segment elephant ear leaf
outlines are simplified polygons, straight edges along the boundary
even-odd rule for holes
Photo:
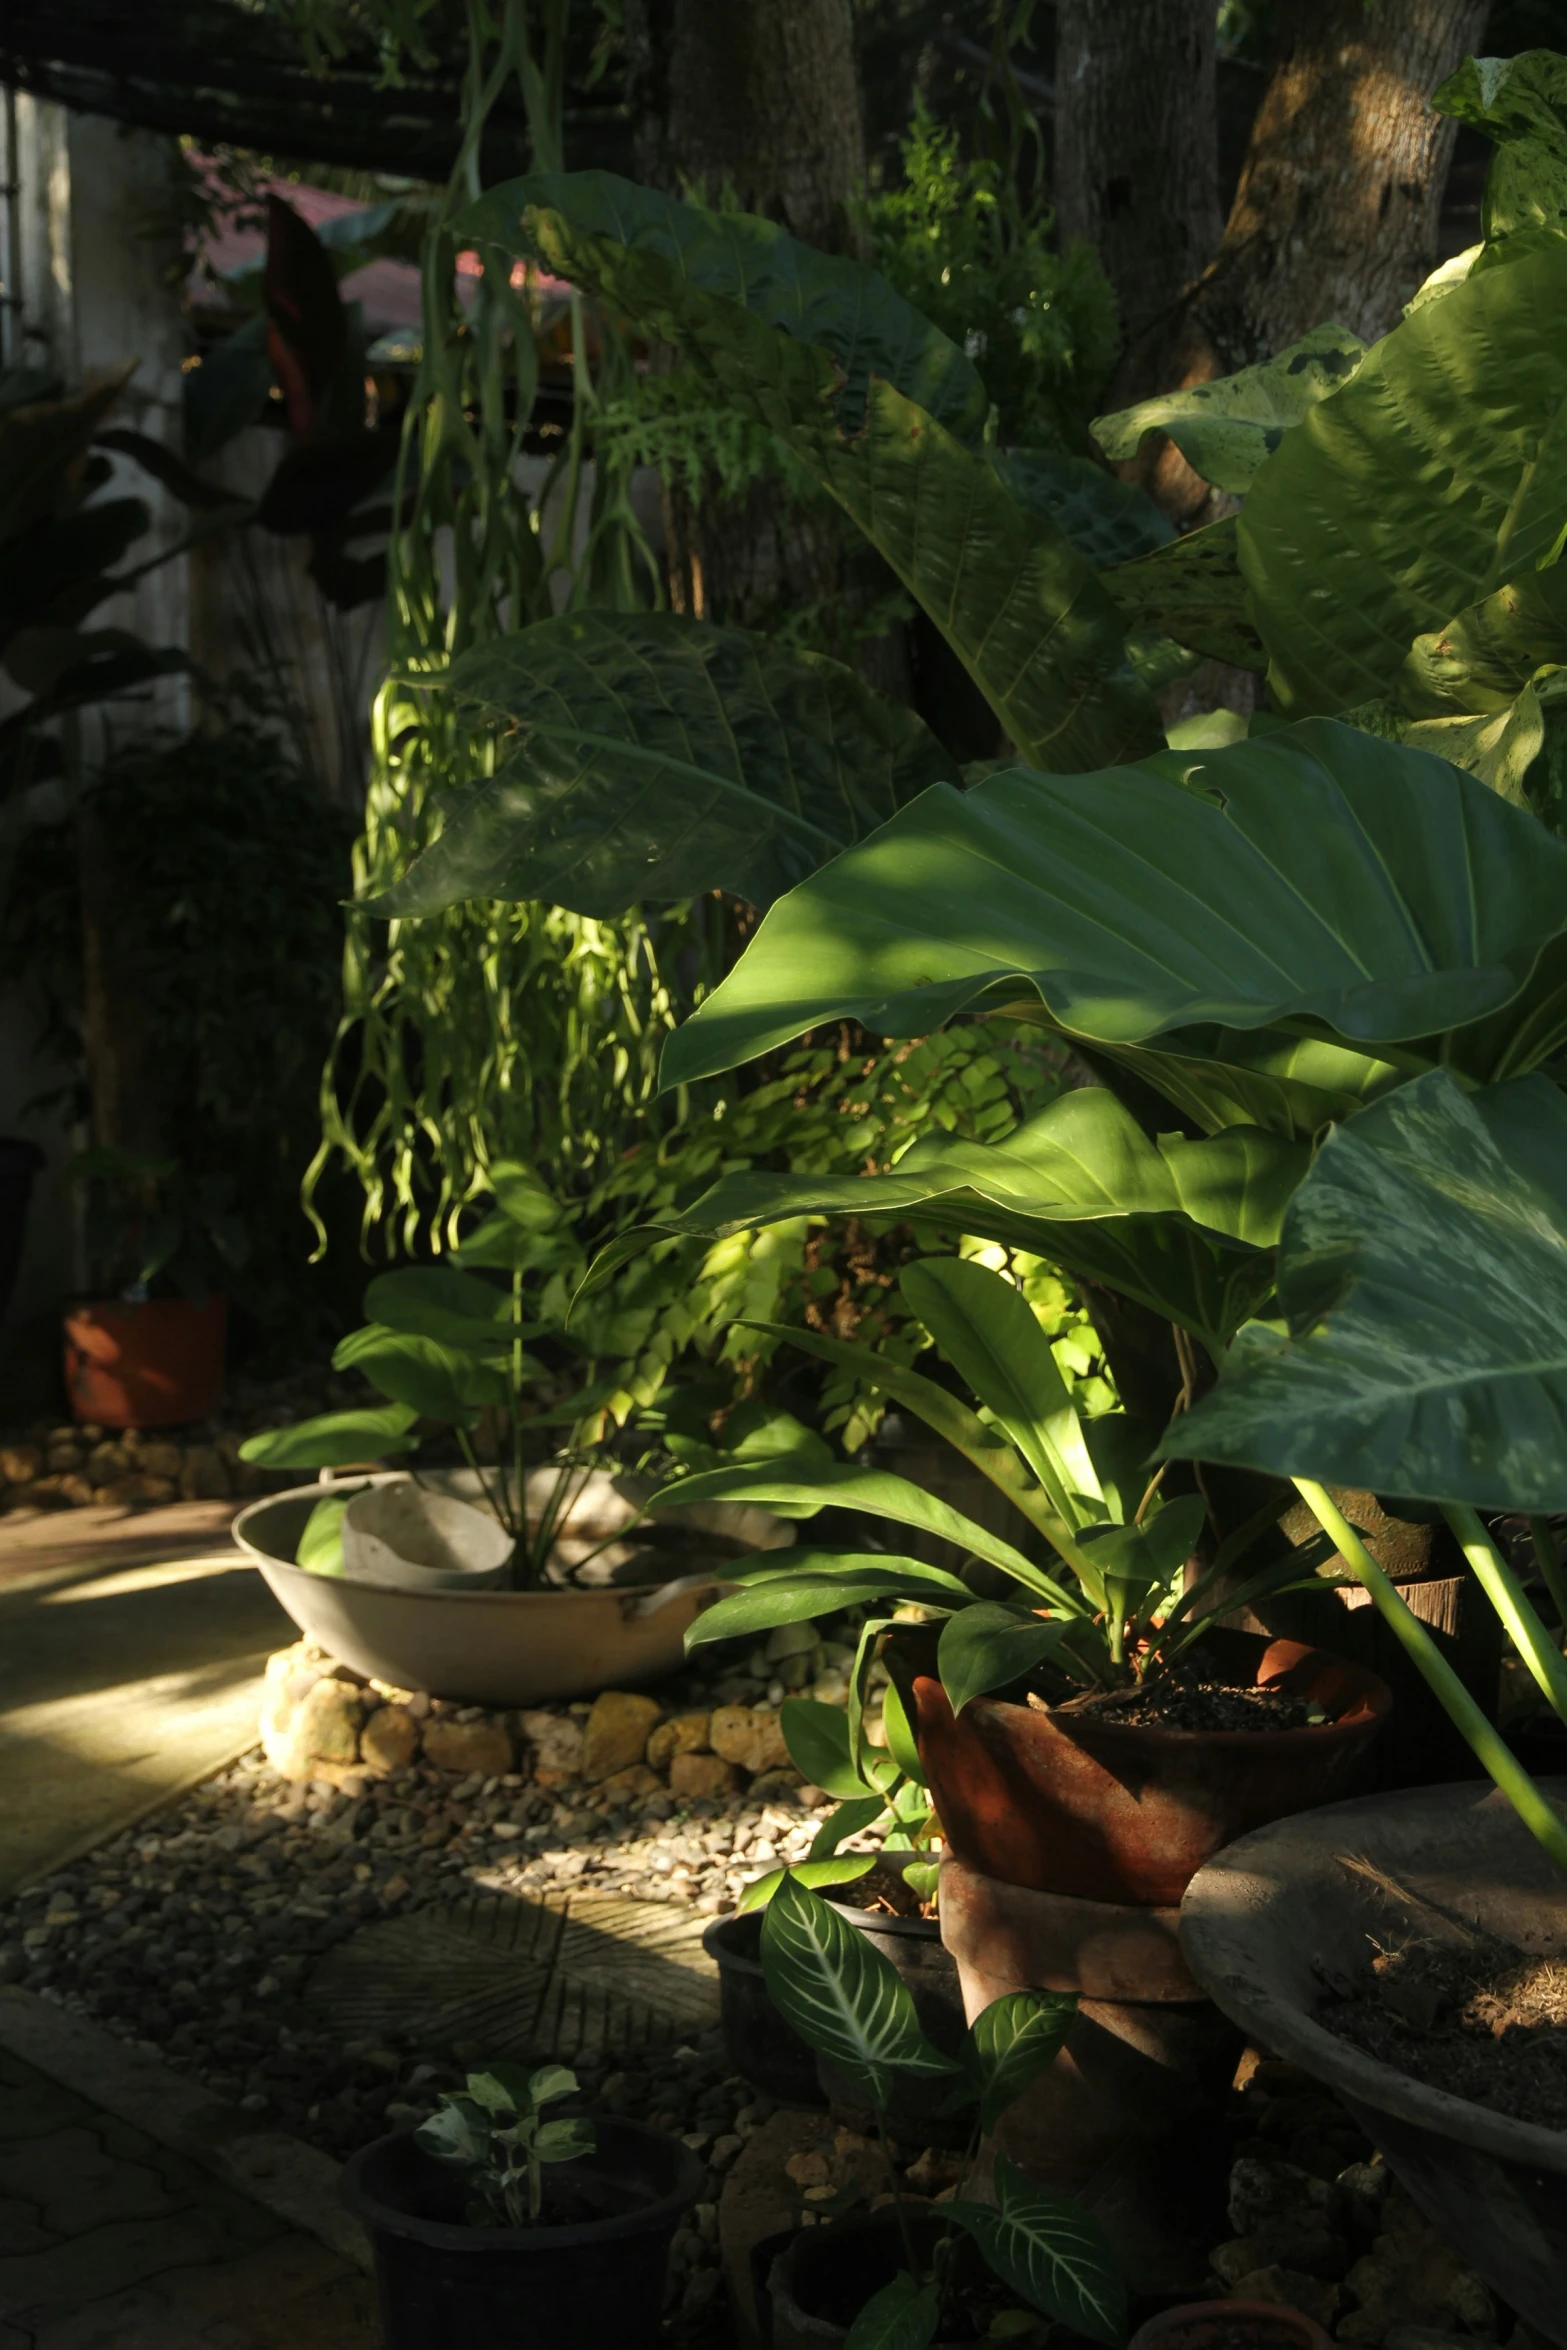
[[[1501,239],[1523,229],[1541,229],[1567,235],[1567,57],[1538,48],[1513,58],[1470,58],[1435,91],[1430,102],[1435,110],[1477,128],[1496,144],[1481,205],[1481,228],[1486,241]]]
[[[1087,459],[1043,449],[991,450],[991,462],[1015,502],[1028,513],[1049,515],[1088,562],[1102,569],[1151,554],[1176,540],[1173,525],[1146,492]]]
[[[1103,583],[1131,629],[1159,632],[1199,653],[1246,669],[1264,670],[1268,654],[1247,613],[1245,583],[1240,570],[1235,516],[1228,516],[1135,559],[1124,560],[1103,574]]]
[[[1551,558],[1567,507],[1567,350],[1553,323],[1567,308],[1567,238],[1533,231],[1506,240],[1451,291],[1418,307],[1375,345],[1344,389],[1312,410],[1258,472],[1236,527],[1252,619],[1268,650],[1270,693],[1287,715],[1349,710],[1395,691],[1413,643]]]
[[[771,221],[743,213],[709,211],[604,172],[533,173],[489,191],[454,224],[457,234],[514,252],[522,241],[559,274],[683,346],[695,321],[707,328],[697,344],[731,405],[748,403],[759,421],[775,423],[774,388],[783,392],[791,420],[802,397],[820,409],[819,426],[855,434],[863,422],[868,381],[873,374],[895,385],[961,439],[978,439],[990,405],[983,384],[966,354],[867,265],[804,245]]]
[[[1013,740],[1047,768],[1091,767],[1154,748],[1161,737],[1155,701],[1125,658],[1120,612],[1053,516],[1012,496],[978,439],[986,411],[982,386],[960,352],[861,264],[824,258],[749,215],[712,215],[604,174],[535,175],[488,194],[459,224],[462,234],[537,254],[552,268],[672,344],[704,379],[715,401],[774,429],[850,515],[949,641]]]
[[[444,680],[461,704],[508,727],[505,762],[490,779],[439,796],[442,830],[397,883],[367,903],[380,916],[426,915],[468,898],[553,902],[598,919],[612,918],[640,900],[683,900],[720,888],[762,907],[877,826],[930,783],[953,776],[954,764],[914,712],[876,696],[850,668],[817,654],[792,652],[763,637],[670,614],[587,613],[563,614],[465,653]]]
[[[1347,329],[1331,324],[1316,328],[1272,358],[1227,376],[1146,400],[1128,409],[1095,419],[1090,430],[1109,459],[1117,461],[1133,457],[1147,433],[1167,433],[1196,472],[1219,490],[1246,493],[1260,468],[1291,427],[1348,381],[1364,359],[1367,345]]]
[[[1415,1079],[1331,1134],[1285,1218],[1277,1285],[1288,1335],[1261,1326],[1244,1333],[1220,1385],[1168,1436],[1163,1450],[1333,1483],[1493,1509],[1548,1513],[1567,1507],[1567,1468],[1559,1436],[1567,1400],[1567,1099],[1541,1075],[1469,1092],[1442,1070]]]

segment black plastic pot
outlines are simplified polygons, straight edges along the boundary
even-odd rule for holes
[[[696,2157],[673,2137],[624,2119],[594,2116],[597,2150],[582,2162],[550,2167],[545,2222],[525,2229],[477,2229],[462,2221],[465,2192],[460,2173],[422,2152],[410,2130],[377,2141],[351,2158],[340,2179],[341,2200],[366,2228],[373,2249],[385,2350],[444,2350],[461,2343],[484,2344],[484,2350],[583,2350],[613,2343],[615,2350],[652,2350],[657,2341],[670,2242],[681,2214],[701,2193],[705,2174]]]
[[[0,1319],[8,1311],[20,1266],[27,1210],[34,1178],[46,1160],[40,1145],[26,1138],[0,1136]]]
[[[817,2082],[816,2057],[773,2005],[767,1991],[759,1953],[763,1912],[754,1912],[715,1919],[703,1932],[703,1947],[719,1968],[721,2022],[727,2059],[733,2070],[781,2103],[819,2108],[825,2101]]]

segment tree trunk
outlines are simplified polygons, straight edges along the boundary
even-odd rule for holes
[[[1297,12],[1294,37],[1263,98],[1217,259],[1198,292],[1195,306],[1222,373],[1271,355],[1316,324],[1335,321],[1370,341],[1390,330],[1436,260],[1439,213],[1457,124],[1430,110],[1430,94],[1482,39],[1490,0],[1323,0]]]
[[[1211,261],[1221,240],[1216,99],[1215,12],[1212,0],[1057,0],[1055,194],[1058,231],[1063,247],[1080,238],[1093,246],[1117,296],[1125,344],[1134,347]]]
[[[1125,352],[1112,397],[1117,405],[1226,374],[1278,352],[1318,323],[1337,322],[1369,341],[1388,331],[1436,259],[1439,215],[1457,125],[1429,108],[1430,94],[1482,38],[1490,0],[1323,0],[1295,13],[1295,28],[1255,118],[1235,198],[1216,257],[1197,282],[1176,290],[1166,309]],[[1181,527],[1192,528],[1232,508],[1203,484],[1170,443],[1151,441],[1125,471],[1142,483]]]

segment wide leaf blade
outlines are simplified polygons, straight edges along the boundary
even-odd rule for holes
[[[826,1900],[793,1881],[783,1883],[769,1904],[761,1936],[761,1957],[768,1993],[774,2005],[813,2050],[869,2086],[878,2103],[884,2103],[898,2074],[952,2075],[961,2068],[927,2043],[916,2017],[912,1996],[891,1962]]]
[[[510,1321],[511,1301],[506,1292],[452,1266],[403,1267],[372,1279],[365,1292],[365,1310],[372,1323],[406,1334],[425,1337],[447,1347],[486,1356],[500,1355],[519,1332]]]
[[[864,1798],[872,1793],[853,1759],[846,1713],[841,1706],[804,1698],[786,1698],[780,1709],[780,1726],[792,1762],[807,1780],[839,1799]]]
[[[845,2336],[844,2350],[927,2350],[935,2335],[941,2309],[935,2284],[922,2282],[905,2270],[865,2302]]]
[[[507,1381],[500,1367],[428,1337],[372,1323],[346,1336],[333,1352],[332,1365],[338,1371],[358,1371],[392,1401],[410,1408],[418,1415],[466,1428],[473,1425],[484,1405],[504,1405],[510,1395]]]
[[[1468,1093],[1440,1070],[1421,1077],[1331,1134],[1287,1216],[1279,1263],[1279,1295],[1290,1334],[1246,1333],[1222,1382],[1168,1437],[1163,1450],[1350,1486],[1493,1509],[1548,1513],[1567,1507],[1567,1099],[1542,1075]]]
[[[968,1603],[972,1595],[958,1579],[915,1560],[855,1554],[804,1553],[799,1558],[818,1563],[755,1577],[702,1613],[686,1635],[688,1646],[806,1621],[872,1600],[913,1601],[938,1609]]]
[[[1365,357],[1366,345],[1349,330],[1332,324],[1319,326],[1269,359],[1230,375],[1152,397],[1126,410],[1094,419],[1091,431],[1108,458],[1115,462],[1133,457],[1147,433],[1166,433],[1199,476],[1217,488],[1241,494],[1248,490],[1265,460],[1311,409],[1334,394],[1353,376]]]
[[[1125,2340],[1125,2289],[1113,2252],[1097,2224],[1079,2204],[1033,2186],[1003,2155],[995,2160],[996,2207],[962,2202],[949,2204],[948,2214],[976,2240],[987,2261],[1014,2290],[1044,2314],[1111,2346]]]
[[[979,1602],[951,1616],[943,1627],[938,1648],[938,1670],[955,1716],[974,1697],[1011,1685],[1057,1651],[1072,1628],[1070,1619],[1059,1617],[1045,1619],[999,1603]]]
[[[239,1457],[268,1469],[313,1469],[346,1466],[411,1449],[415,1440],[410,1433],[419,1413],[402,1402],[379,1407],[367,1407],[320,1415],[284,1428],[267,1430],[244,1440]]]
[[[967,2059],[981,2086],[980,2120],[983,2131],[992,2132],[1010,2105],[1053,2064],[1077,2016],[1077,1995],[1039,1990],[1026,1990],[1005,1995],[983,2008],[969,2029]]]
[[[852,1017],[882,1034],[921,1035],[956,1013],[1031,999],[1073,1036],[1121,1047],[1206,1023],[1241,1031],[1311,1021],[1355,1047],[1421,1039],[1509,1008],[1491,1043],[1500,1058],[1526,1020],[1534,965],[1567,924],[1567,851],[1528,817],[1438,759],[1327,721],[1314,721],[1211,752],[1175,755],[1082,778],[1002,773],[963,796],[940,785],[773,907],[734,970],[668,1043],[663,1066],[665,1085],[715,1073],[825,1022]]]
[[[620,614],[566,613],[463,654],[443,681],[460,702],[509,723],[505,762],[493,778],[443,795],[441,832],[394,885],[367,904],[385,916],[426,915],[463,900],[549,901],[602,920],[642,900],[680,900],[722,889],[762,907],[850,843],[865,836],[930,782],[955,777],[955,765],[913,711],[873,694],[853,670],[819,655],[792,651],[764,637],[667,613]]]

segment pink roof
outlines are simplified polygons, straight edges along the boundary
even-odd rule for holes
[[[339,280],[343,297],[363,305],[367,332],[373,337],[395,330],[417,329],[421,320],[419,267],[408,261],[380,257]],[[238,227],[226,219],[199,239],[192,270],[198,284],[210,277],[219,278],[247,263],[260,263],[266,247],[262,229]],[[359,200],[293,181],[275,180],[259,184],[262,196],[276,194],[313,228],[365,208]],[[466,304],[473,300],[483,265],[476,251],[460,251],[456,260],[458,297]],[[530,280],[536,290],[546,294],[569,295],[569,284],[534,270]],[[527,265],[519,261],[512,270],[512,284],[519,288],[530,279]]]

